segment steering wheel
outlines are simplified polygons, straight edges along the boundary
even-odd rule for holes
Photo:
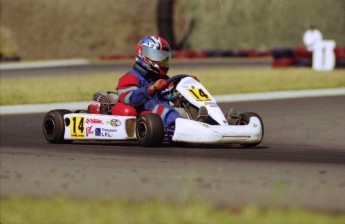
[[[169,83],[174,82],[174,84],[177,84],[181,79],[186,77],[190,77],[190,75],[184,74],[180,74],[175,76],[174,76],[168,79],[167,80],[168,84],[171,84]]]
[[[170,94],[175,90],[177,85],[181,80],[182,79],[187,77],[191,77],[190,75],[184,74],[181,74],[174,76],[168,79],[167,80],[167,85],[169,86],[170,83],[173,83],[174,84],[172,89],[161,94],[163,96],[169,95]]]

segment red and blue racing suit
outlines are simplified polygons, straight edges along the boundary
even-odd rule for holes
[[[175,124],[175,119],[182,116],[171,106],[170,106],[169,102],[177,98],[177,94],[173,93],[163,96],[160,92],[156,92],[150,95],[148,91],[148,87],[152,85],[159,79],[168,79],[168,76],[159,76],[151,73],[147,71],[138,64],[135,64],[132,70],[127,73],[120,78],[118,84],[117,88],[119,97],[121,102],[125,104],[133,106],[136,110],[138,114],[152,113],[156,113],[161,117],[163,122],[166,127],[170,127]],[[167,89],[172,88],[170,85]]]

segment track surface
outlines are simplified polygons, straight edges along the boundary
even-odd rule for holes
[[[253,204],[263,206],[296,207],[335,212],[345,212],[345,103],[345,96],[312,98],[231,103],[239,112],[254,111],[262,116],[265,126],[265,137],[260,146],[252,149],[246,149],[238,146],[210,145],[173,145],[156,148],[141,148],[134,142],[96,143],[61,145],[48,144],[43,137],[41,126],[44,114],[18,115],[1,115],[1,168],[0,172],[1,196],[17,195],[42,196],[55,196],[59,195],[80,198],[111,198],[135,200],[163,200],[175,202],[206,201],[213,204],[238,206],[246,204]],[[221,104],[225,111],[231,105]]]

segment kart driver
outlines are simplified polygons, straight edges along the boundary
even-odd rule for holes
[[[167,74],[171,57],[171,51],[168,42],[162,38],[157,36],[147,36],[140,40],[136,47],[136,61],[132,70],[128,72],[120,78],[117,87],[119,98],[119,102],[113,107],[112,114],[123,115],[136,116],[140,114],[151,113],[156,113],[161,117],[163,122],[166,127],[170,127],[174,125],[175,119],[182,116],[169,104],[169,101],[173,101],[179,97],[174,92],[163,97],[161,93],[174,87],[172,83],[168,86],[167,79],[169,78]],[[207,110],[202,110],[202,113],[206,113],[207,117]]]

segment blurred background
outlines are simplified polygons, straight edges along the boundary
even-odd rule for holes
[[[85,0],[81,1],[61,0],[0,0],[1,6],[1,35],[0,50],[3,58],[7,57],[18,56],[23,60],[32,60],[72,58],[97,58],[101,55],[109,55],[134,54],[134,47],[141,37],[148,35],[160,35],[166,38],[176,50],[186,49],[193,50],[226,50],[255,49],[259,51],[265,51],[273,48],[282,47],[294,48],[303,44],[302,37],[306,29],[313,23],[321,31],[325,39],[331,39],[341,46],[345,46],[345,0],[339,0],[210,0],[137,0],[133,1],[123,0]]]

